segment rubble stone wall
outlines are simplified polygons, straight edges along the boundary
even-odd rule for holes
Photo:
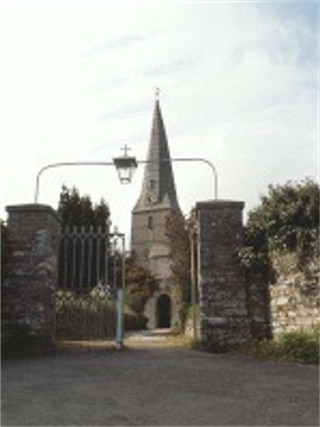
[[[238,256],[238,252],[241,247],[243,236],[242,213],[244,202],[220,201],[200,202],[196,204],[196,212],[199,229],[199,248],[198,252],[199,274],[199,303],[200,339],[204,347],[219,348],[226,348],[246,342],[250,339],[249,321],[246,303],[246,293]]]
[[[250,328],[250,334],[253,339],[268,339],[272,337],[272,331],[270,307],[270,286],[267,275],[259,272],[251,273],[246,275],[245,280],[246,284],[247,304],[248,313]]]
[[[277,335],[284,332],[289,332],[312,328],[320,324],[320,314],[319,310],[320,298],[319,286],[320,268],[318,259],[313,259],[306,264],[303,269],[298,269],[297,264],[297,256],[293,253],[285,254],[273,254],[273,266],[276,272],[276,282],[270,286],[270,303],[272,326],[273,335]]]
[[[57,265],[59,234],[59,222],[54,210],[48,205],[29,204],[31,205],[20,205],[7,207],[8,217],[8,241],[10,252],[7,269],[9,272],[2,285],[2,345],[4,352],[35,351],[45,349],[50,346],[53,340],[55,314],[54,309],[54,292],[57,279]]]

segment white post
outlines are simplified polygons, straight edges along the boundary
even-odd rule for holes
[[[123,326],[124,304],[124,294],[123,289],[119,288],[117,291],[117,296],[116,307],[117,315],[116,336],[116,349],[118,350],[122,349],[123,345]]]
[[[122,234],[122,266],[121,271],[122,269],[121,280],[122,280],[121,285],[117,290],[117,294],[116,309],[117,315],[116,336],[116,347],[119,351],[123,346],[124,330],[124,304],[125,282],[125,238]]]

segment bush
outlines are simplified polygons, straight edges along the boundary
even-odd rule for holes
[[[255,341],[238,349],[241,354],[275,360],[282,360],[292,362],[297,362],[309,364],[319,364],[319,327],[310,331],[300,331],[285,333],[276,338],[277,339],[269,340]]]
[[[185,327],[188,319],[190,315],[192,315],[191,309],[192,307],[190,304],[186,303],[182,303],[180,308],[179,311],[179,316],[181,328],[183,331]]]
[[[279,339],[280,353],[282,357],[286,360],[290,361],[294,361],[306,363],[319,363],[319,335],[317,331],[309,332],[301,331],[283,334]]]
[[[131,311],[133,311],[138,314],[142,314],[144,310],[147,300],[151,297],[153,293],[156,288],[156,281],[155,277],[152,272],[142,267],[137,265],[132,261],[131,261],[127,269],[126,274],[126,293],[125,298],[126,304],[130,307]]]
[[[77,340],[86,339],[111,339],[115,338],[117,317],[115,301],[108,297],[108,295],[99,288],[94,288],[89,293],[83,294],[78,294],[69,290],[58,289],[56,292],[56,336],[60,339]],[[142,313],[136,313],[129,307],[125,305],[124,318],[125,330],[145,330],[148,320]]]
[[[69,290],[58,289],[56,292],[56,334],[59,339],[107,339],[115,336],[116,314],[115,304],[113,300],[107,298],[106,294],[100,294],[95,287],[90,293],[84,294],[78,294]]]
[[[52,348],[52,342],[45,336],[42,337],[33,335],[29,325],[22,323],[12,323],[6,327],[6,331],[2,331],[1,354],[2,358],[21,357],[33,357],[48,354]]]
[[[142,314],[138,314],[131,310],[130,308],[126,307],[125,310],[124,323],[125,321],[125,331],[136,330],[142,330],[146,329],[147,321],[148,323],[148,318]]]
[[[272,271],[270,258],[272,251],[283,252],[293,252],[297,254],[300,267],[304,266],[308,260],[318,256],[319,252],[319,187],[317,183],[307,179],[299,183],[288,182],[284,185],[269,186],[267,195],[261,198],[261,203],[257,208],[249,212],[244,235],[244,245],[240,252],[240,258],[245,271],[253,273],[258,272],[268,276]]]

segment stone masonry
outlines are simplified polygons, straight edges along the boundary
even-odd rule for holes
[[[196,204],[196,213],[199,229],[199,246],[198,250],[199,276],[199,305],[200,311],[199,315],[201,343],[203,347],[218,350],[222,350],[248,341],[250,337],[248,314],[246,306],[246,298],[245,287],[240,268],[238,256],[238,251],[242,243],[242,211],[244,206],[243,202],[221,200],[217,201],[200,202]]]
[[[171,319],[170,326],[174,327],[178,322],[178,310],[173,297],[170,264],[170,248],[165,226],[167,217],[174,213],[181,216],[181,212],[178,202],[173,171],[170,159],[170,151],[165,127],[161,111],[159,99],[155,101],[151,133],[147,158],[140,196],[132,212],[131,248],[136,260],[137,264],[151,271],[156,277],[158,284],[157,289],[147,303],[144,314],[148,317],[148,328],[159,327],[159,320],[156,315],[160,306],[161,299],[165,295],[170,298],[171,306]]]
[[[317,258],[312,259],[305,263],[303,271],[298,268],[297,254],[293,253],[273,253],[272,258],[273,266],[276,272],[276,281],[270,287],[270,305],[272,325],[272,331],[274,336],[288,332],[313,329],[312,328],[320,324],[320,295],[319,290],[320,264]]]
[[[8,215],[8,234],[10,253],[8,264],[9,275],[5,280],[2,287],[2,342],[4,351],[34,351],[43,350],[52,344],[54,329],[54,291],[56,282],[59,229],[59,222],[53,209],[45,205],[38,205],[28,204],[7,207]]]

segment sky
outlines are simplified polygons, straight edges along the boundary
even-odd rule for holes
[[[130,154],[141,160],[146,159],[151,130],[156,88],[160,88],[160,103],[172,157],[206,158],[215,166],[218,176],[218,199],[245,201],[245,215],[258,204],[261,196],[267,193],[269,184],[283,184],[289,181],[299,182],[307,177],[318,179],[319,123],[319,52],[317,42],[319,35],[319,3],[309,1],[214,1],[116,1],[78,0],[32,1],[0,0],[0,87],[1,195],[0,218],[6,219],[5,206],[34,202],[36,174],[43,166],[57,162],[90,161],[112,162],[113,158],[123,154],[122,148],[126,143],[131,149]],[[113,224],[130,237],[131,212],[140,193],[144,169],[140,164],[130,185],[120,185],[114,166],[59,168],[46,171],[40,181],[39,202],[57,207],[62,185],[77,187],[81,194],[89,194],[95,203],[104,198],[110,207]],[[211,169],[201,162],[175,162],[173,166],[179,202],[186,215],[197,201],[214,199],[214,181]]]

